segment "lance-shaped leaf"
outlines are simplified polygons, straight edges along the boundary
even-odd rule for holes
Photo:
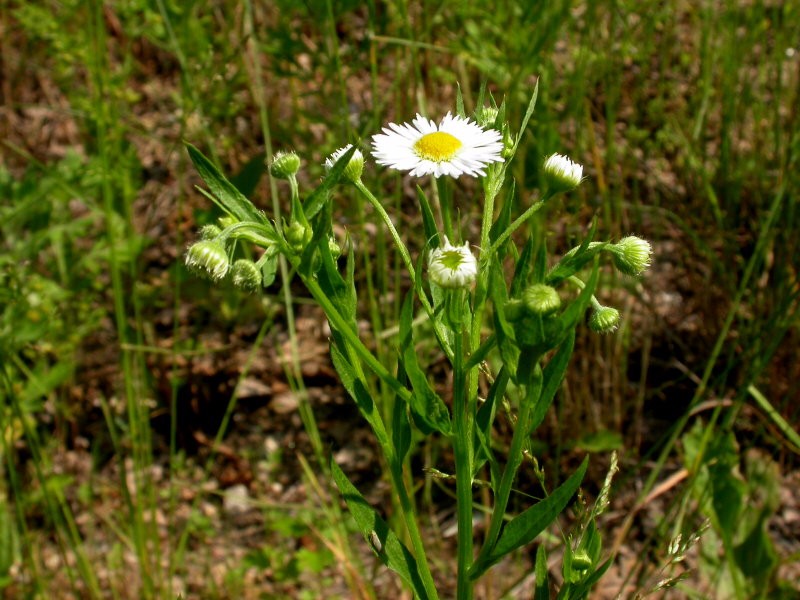
[[[373,549],[378,558],[387,566],[398,574],[401,578],[420,600],[426,600],[436,598],[426,588],[420,576],[418,566],[415,558],[384,521],[362,496],[340,468],[336,462],[332,460],[331,465],[332,476],[357,524],[359,530]]]
[[[225,177],[208,158],[203,155],[195,146],[187,142],[186,147],[191,160],[203,180],[222,209],[236,218],[240,221],[248,221],[270,226],[269,222],[263,212],[259,210],[229,181]]]
[[[563,379],[573,351],[576,331],[572,329],[543,370],[543,385],[541,394],[531,415],[529,426],[529,433],[533,433],[543,420]]]
[[[470,571],[470,577],[477,580],[487,569],[498,562],[509,553],[529,543],[554,521],[563,510],[578,488],[585,474],[588,464],[588,456],[575,473],[551,494],[541,501],[518,515],[508,522],[502,531],[497,542],[483,560],[476,561]]]
[[[410,404],[411,410],[422,429],[435,430],[446,435],[450,435],[451,431],[450,415],[446,405],[433,389],[430,384],[425,373],[419,365],[413,340],[412,323],[413,291],[409,291],[403,304],[400,321],[400,343],[402,363],[413,390],[413,394]]]

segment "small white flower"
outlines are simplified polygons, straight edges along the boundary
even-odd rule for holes
[[[475,280],[477,275],[477,261],[466,242],[461,246],[452,246],[445,235],[443,243],[439,248],[432,251],[429,259],[428,270],[431,281],[443,288],[462,288],[467,286]]]
[[[363,171],[364,161],[364,157],[360,150],[356,149],[349,161],[342,175],[343,180],[353,183],[360,180]],[[353,146],[349,144],[332,153],[324,162],[324,166],[327,172],[333,168],[334,164]]]
[[[377,163],[401,171],[409,171],[412,176],[431,174],[438,178],[443,174],[456,178],[463,174],[474,176],[485,176],[484,168],[488,163],[502,162],[501,152],[503,148],[501,133],[493,129],[485,130],[471,120],[458,116],[452,116],[449,112],[438,125],[418,114],[412,122],[399,125],[392,123],[382,129],[383,133],[372,136],[373,155]]]
[[[581,181],[583,173],[583,166],[574,162],[566,156],[556,153],[554,153],[545,160],[543,167],[544,175],[550,186],[551,190],[556,192],[572,190],[579,185]]]

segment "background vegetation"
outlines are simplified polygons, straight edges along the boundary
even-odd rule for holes
[[[565,221],[540,220],[554,250],[568,249],[598,214],[603,237],[637,233],[653,241],[656,258],[648,276],[615,299],[625,323],[616,336],[580,338],[573,365],[535,450],[549,478],[593,452],[585,493],[590,498],[602,482],[612,448],[620,452],[621,469],[603,532],[617,556],[596,597],[643,595],[665,578],[686,574],[668,593],[676,597],[796,597],[800,570],[800,509],[797,502],[800,407],[799,324],[800,5],[792,0],[459,2],[442,0],[266,2],[148,0],[0,2],[0,360],[2,367],[0,418],[0,584],[6,597],[385,598],[395,586],[349,529],[317,458],[331,451],[373,487],[371,501],[387,500],[370,443],[327,363],[325,324],[281,275],[263,297],[218,288],[188,275],[181,261],[190,233],[219,216],[193,186],[199,183],[182,145],[185,139],[204,149],[259,206],[281,209],[279,187],[263,173],[263,162],[279,149],[295,149],[305,162],[301,175],[310,186],[320,178],[324,156],[340,146],[421,112],[435,118],[453,109],[458,85],[470,110],[482,82],[508,105],[510,122],[518,124],[534,84],[540,82],[539,102],[513,169],[523,204],[537,186],[542,156],[559,150],[585,165],[586,182],[570,198]],[[340,224],[366,252],[363,317],[377,347],[391,347],[404,280],[369,210],[346,196],[340,203]],[[452,547],[449,482],[429,476],[418,497],[433,538]],[[364,178],[381,178],[399,230],[420,227],[409,182],[368,166]],[[531,556],[522,554],[482,590],[484,598],[531,597]],[[449,464],[433,444],[418,457],[419,469]],[[707,518],[711,526],[681,562],[682,544]],[[447,562],[434,566],[439,578],[451,577]],[[555,536],[540,542],[558,550]]]

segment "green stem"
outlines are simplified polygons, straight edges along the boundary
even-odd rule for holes
[[[402,470],[402,465],[390,443],[380,415],[376,415],[371,424],[379,428],[376,435],[389,465],[394,489],[398,496],[402,514],[413,547],[423,584],[431,598],[438,598],[434,582],[417,522],[414,508],[405,486]],[[364,376],[359,359],[363,360],[372,371],[406,402],[411,401],[411,392],[389,373],[364,345],[315,280],[301,275],[304,283],[314,299],[321,306],[332,326],[346,339],[349,350],[355,352],[351,365],[359,379],[364,380]]]
[[[513,222],[505,230],[490,247],[488,252],[485,254],[486,260],[491,260],[498,248],[502,246],[518,228],[522,225],[534,214],[540,210],[551,196],[548,194],[536,203],[532,205]]]
[[[457,318],[452,328],[454,343],[453,369],[454,377],[454,427],[453,440],[455,459],[457,510],[457,600],[471,600],[473,596],[472,580],[468,577],[473,558],[473,526],[472,463],[473,415],[469,409],[467,380],[464,365],[463,330],[461,321],[463,302],[461,291],[449,295],[446,301],[458,303],[453,307]]]
[[[353,184],[368,201],[384,222],[399,252],[410,277],[413,287],[417,290],[416,270],[406,246],[400,237],[390,217],[382,205],[359,179]],[[438,319],[434,319],[434,311],[425,293],[418,293],[420,301],[433,327],[436,337],[448,358],[452,360],[452,350],[449,345],[442,326]]]

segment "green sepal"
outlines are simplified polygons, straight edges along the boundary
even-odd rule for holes
[[[252,222],[272,228],[272,227],[264,213],[256,208],[251,201],[247,198],[229,181],[225,177],[210,160],[206,157],[192,144],[185,142],[188,153],[199,174],[208,187],[215,202],[226,212],[242,222]]]
[[[432,388],[424,371],[419,366],[413,339],[412,325],[413,315],[413,291],[408,291],[401,310],[399,329],[399,342],[403,367],[411,384],[413,392],[410,407],[416,423],[424,433],[429,433],[434,430],[446,435],[450,435],[452,431],[449,412],[444,402]]]
[[[482,560],[478,559],[470,570],[470,578],[474,580],[481,576],[487,569],[498,562],[505,556],[517,549],[531,542],[547,527],[553,522],[564,509],[578,488],[585,474],[588,464],[588,457],[586,457],[576,472],[546,498],[515,517],[505,525],[496,543],[492,549]]]
[[[397,573],[406,584],[420,600],[433,600],[426,589],[419,572],[418,566],[415,558],[408,549],[391,530],[388,525],[369,504],[350,481],[335,461],[331,459],[331,470],[333,478],[342,495],[345,502],[356,523],[359,530],[382,563]]]

